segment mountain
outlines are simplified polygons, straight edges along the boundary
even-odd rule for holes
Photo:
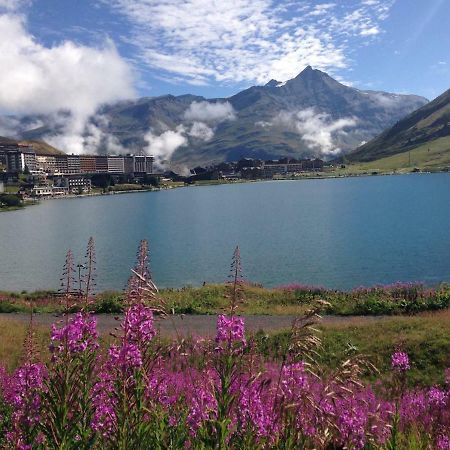
[[[428,156],[428,165],[433,165],[432,160],[439,156],[439,161],[443,160],[443,152],[447,153],[447,158],[450,163],[450,89],[434,100],[410,114],[369,142],[347,155],[346,160],[353,162],[369,162],[401,153],[414,151],[418,157]],[[421,155],[421,150],[425,150],[427,155]]]
[[[37,140],[18,140],[4,137],[0,136],[0,145],[5,144],[19,144],[30,145],[33,149],[37,155],[44,155],[48,156],[55,155],[63,155],[63,152],[55,148],[43,141]]]
[[[103,106],[91,123],[102,136],[114,136],[115,150],[120,145],[125,153],[146,148],[148,141],[153,142],[148,151],[158,154],[163,159],[172,153],[172,162],[192,167],[198,164],[236,160],[242,157],[265,158],[318,156],[328,159],[340,151],[347,153],[380,133],[408,114],[427,103],[425,98],[412,95],[401,95],[372,91],[362,91],[342,84],[323,72],[308,67],[295,78],[286,82],[272,80],[263,86],[253,86],[228,98],[208,99],[193,95],[150,97]],[[47,139],[53,143],[52,136],[62,131],[51,127],[50,122],[39,116],[40,128],[23,130],[20,137],[30,139]],[[97,152],[104,153],[108,151],[109,139],[102,138],[97,145]],[[34,118],[27,118],[31,124]]]
[[[272,158],[282,156],[295,156],[299,157],[315,155],[328,158],[336,148],[340,148],[343,152],[347,152],[376,135],[402,117],[426,103],[426,99],[417,96],[389,94],[383,92],[363,91],[343,85],[321,71],[308,67],[295,78],[284,83],[279,83],[272,79],[267,85],[252,87],[227,99],[236,111],[238,119],[221,124],[213,139],[200,147],[187,149],[180,158],[186,160],[195,154],[200,155],[202,159],[233,160],[243,156],[263,158]]]

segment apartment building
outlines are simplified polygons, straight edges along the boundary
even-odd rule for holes
[[[135,155],[134,157],[133,155],[134,161],[134,173],[145,174],[152,174],[153,172],[153,163],[154,159],[153,156],[141,155]]]
[[[107,156],[107,172],[113,174],[124,174],[125,172],[125,166],[124,157],[122,156]]]
[[[0,160],[5,167],[7,172],[12,173],[16,173],[23,172],[27,170],[34,173],[37,169],[36,155],[32,147],[27,146],[23,146],[19,144],[0,145]]]
[[[92,186],[91,179],[82,175],[68,175],[68,176],[53,178],[54,186],[63,187],[67,189],[69,194],[90,193]]]
[[[98,173],[108,173],[108,158],[105,154],[105,156],[101,155],[103,156],[95,156],[95,172]]]
[[[81,173],[81,160],[79,155],[67,155],[67,173],[70,174],[77,174]]]
[[[64,174],[68,173],[68,159],[67,155],[58,155],[56,156],[55,157],[55,174]]]
[[[36,155],[31,147],[21,147],[15,144],[14,146],[0,147],[0,163],[6,167],[7,172],[16,173],[23,172],[27,167],[31,174],[41,173],[53,176],[56,175],[70,175],[104,173],[115,174],[132,174],[136,173],[140,175],[153,173],[153,157],[145,155],[129,155],[125,156],[103,155]]]
[[[51,156],[37,155],[36,157],[37,167],[37,171],[39,172],[48,174],[53,175],[56,171],[56,160],[55,156]]]
[[[81,155],[79,156],[80,160],[80,172],[83,173],[95,173],[96,171],[96,157],[91,155]]]

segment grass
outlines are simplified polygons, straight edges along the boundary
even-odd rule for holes
[[[338,364],[349,356],[349,347],[354,351],[368,356],[369,360],[379,369],[382,377],[388,378],[390,371],[389,363],[392,352],[399,345],[409,353],[412,363],[409,379],[411,386],[430,385],[443,382],[443,373],[445,368],[450,367],[450,326],[450,309],[432,313],[424,313],[414,317],[394,317],[370,323],[353,318],[344,319],[342,323],[324,324],[320,326],[323,349],[321,353],[321,363],[330,370],[336,368]],[[12,318],[0,318],[0,362],[10,370],[17,366],[21,360],[23,342],[26,331],[26,324]],[[270,357],[279,358],[290,341],[290,331],[285,331],[267,335],[262,330],[255,335],[258,351]],[[40,325],[36,330],[38,346],[44,359],[48,357],[49,329]],[[104,336],[103,345],[110,340],[110,336]]]
[[[8,370],[12,370],[20,364],[23,353],[23,345],[27,329],[27,326],[22,322],[15,320],[12,316],[11,319],[0,318],[0,364],[7,368]],[[43,356],[47,356],[48,352],[49,332],[50,330],[45,327],[36,327],[36,337],[39,353]]]
[[[20,186],[18,184],[16,185],[7,184],[4,189],[5,189],[5,193],[14,194],[16,194],[18,191]]]
[[[117,184],[113,186],[110,187],[110,190],[115,192],[118,191],[139,191],[144,189],[145,188],[141,185],[137,184],[133,184],[127,183],[129,184]]]
[[[444,170],[450,168],[450,137],[442,137],[417,147],[412,150],[390,156],[366,163],[347,164],[345,169],[337,169],[334,171],[343,175],[358,174],[366,172],[370,173],[374,172],[387,173],[395,171],[406,173],[410,172],[416,168],[423,170]]]
[[[24,205],[19,205],[21,206],[0,206],[0,212],[5,212],[19,210],[24,208]]]
[[[450,310],[421,314],[415,317],[397,317],[375,322],[371,324],[353,319],[344,320],[342,324],[324,325],[320,326],[323,345],[321,362],[330,369],[336,368],[338,363],[346,359],[350,354],[355,352],[367,355],[369,359],[380,371],[382,378],[387,378],[390,373],[390,357],[394,350],[399,346],[409,354],[412,364],[408,379],[411,386],[430,385],[444,382],[444,369],[450,366],[450,326]],[[258,337],[260,351],[268,355],[275,355],[290,342],[290,333],[286,331],[269,336],[260,333]]]
[[[239,309],[243,314],[294,315],[304,313],[318,298],[326,301],[330,304],[326,309],[326,314],[343,315],[386,315],[413,314],[423,311],[444,309],[450,307],[450,286],[443,285],[436,289],[427,289],[418,284],[395,285],[384,287],[378,287],[347,292],[327,290],[321,288],[296,285],[270,289],[257,285],[247,284],[243,286],[244,297]],[[227,286],[223,285],[207,285],[200,287],[187,287],[179,289],[162,289],[160,293],[167,303],[167,309],[178,314],[217,314],[222,312],[228,307]],[[31,293],[0,293],[0,312],[23,312],[28,310],[31,301],[36,312],[58,312],[62,308],[52,292],[43,291]],[[97,313],[119,313],[123,306],[122,299],[123,293],[108,291],[97,295],[92,309]]]

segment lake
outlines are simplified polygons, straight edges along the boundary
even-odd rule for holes
[[[431,286],[450,279],[450,174],[413,174],[407,175],[295,181],[280,181],[183,188],[163,191],[82,198],[50,200],[18,211],[0,213],[0,290],[57,289],[66,252],[70,247],[75,255],[75,263],[83,262],[87,242],[90,236],[95,238],[97,256],[98,290],[122,289],[128,279],[140,239],[148,239],[150,243],[152,273],[157,284],[165,288],[224,281],[227,277],[234,247],[240,245],[245,278],[268,286],[275,286],[295,282],[341,289],[403,281],[421,281]]]

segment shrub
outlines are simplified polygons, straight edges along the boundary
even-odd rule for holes
[[[0,207],[4,206],[9,207],[18,207],[22,205],[22,201],[20,197],[18,195],[10,194],[6,194],[2,193],[1,195],[0,193]]]

